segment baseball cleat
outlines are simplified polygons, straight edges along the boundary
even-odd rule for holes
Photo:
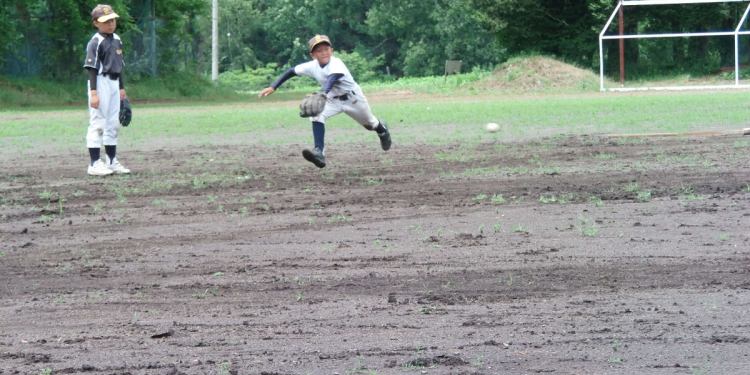
[[[318,148],[314,148],[313,150],[308,149],[304,149],[302,152],[303,157],[308,161],[320,168],[324,168],[326,165],[325,156],[323,152]]]
[[[377,133],[380,140],[381,148],[385,151],[389,150],[391,146],[391,139],[390,134],[387,128],[386,127],[385,132],[381,133]]]
[[[131,173],[130,169],[129,169],[124,166],[118,161],[117,157],[113,158],[112,162],[106,165],[114,174],[127,174]]]
[[[89,165],[87,170],[87,174],[93,176],[104,176],[109,175],[113,173],[113,171],[109,169],[101,159],[98,159],[93,165]]]

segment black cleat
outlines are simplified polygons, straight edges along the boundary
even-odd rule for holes
[[[384,132],[380,133],[380,132],[377,133],[380,140],[381,148],[385,151],[389,150],[391,146],[391,139],[390,134],[387,128],[386,128]]]
[[[322,151],[317,148],[311,149],[313,150],[308,149],[304,149],[302,152],[303,157],[308,161],[315,165],[319,168],[324,168],[326,165],[325,157]]]

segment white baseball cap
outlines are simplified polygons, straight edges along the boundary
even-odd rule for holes
[[[115,13],[110,5],[102,4],[98,4],[92,11],[91,15],[93,20],[102,23],[110,20],[116,18],[120,17]]]

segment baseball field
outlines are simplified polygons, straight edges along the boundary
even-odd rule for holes
[[[328,166],[320,171],[300,157],[300,150],[313,142],[309,124],[297,116],[297,101],[284,99],[224,104],[134,104],[134,123],[121,131],[118,157],[134,172],[129,176],[86,177],[85,133],[88,116],[84,109],[0,110],[0,374],[707,374],[742,374],[750,367],[750,136],[737,135],[750,119],[747,91],[634,94],[530,93],[515,96],[479,91],[429,93],[392,90],[371,94],[373,112],[389,121],[394,145],[388,153],[381,151],[376,136],[341,116],[327,126]],[[500,123],[499,132],[485,132],[487,122]],[[681,133],[661,137],[645,133]]]

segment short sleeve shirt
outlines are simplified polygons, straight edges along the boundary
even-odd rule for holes
[[[339,73],[344,75],[336,83],[331,90],[331,94],[335,96],[342,95],[354,91],[361,92],[359,86],[354,79],[343,61],[333,55],[326,66],[321,67],[317,60],[312,60],[308,62],[297,65],[294,69],[295,74],[299,76],[306,76],[315,79],[321,86],[324,85],[330,75]]]
[[[112,73],[113,74],[121,74],[124,66],[123,51],[123,46],[120,37],[116,34],[111,34],[103,35],[97,32],[89,42],[86,49],[86,59],[84,63],[84,68],[92,68],[97,70],[98,74]]]

